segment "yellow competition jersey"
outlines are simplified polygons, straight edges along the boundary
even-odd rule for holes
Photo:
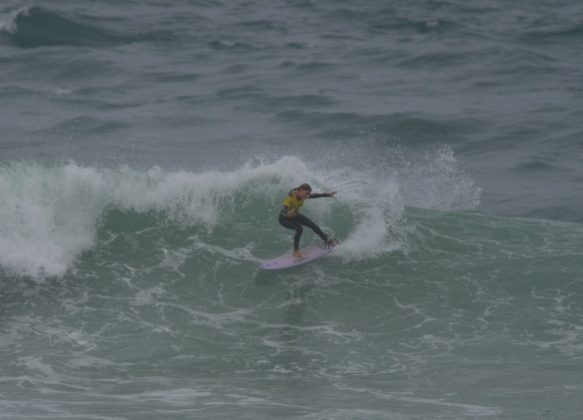
[[[295,194],[296,190],[297,189],[292,189],[289,193],[287,197],[283,200],[283,205],[289,210],[295,209],[296,211],[294,215],[298,214],[300,207],[304,204],[304,200],[297,199]],[[287,217],[290,217],[285,214],[284,214],[282,210],[282,214]]]

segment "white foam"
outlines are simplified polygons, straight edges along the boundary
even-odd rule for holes
[[[104,185],[102,179],[96,171],[71,164],[57,170],[32,164],[19,163],[0,168],[0,190],[3,200],[0,204],[0,264],[6,269],[16,274],[37,277],[47,275],[62,275],[78,254],[92,245],[96,227],[96,221],[102,213],[105,204],[103,195]]]
[[[466,173],[461,169],[452,147],[448,146],[443,146],[433,151],[423,153],[412,160],[400,164],[398,179],[404,200],[408,206],[414,207],[449,211],[454,210],[473,210],[480,205],[482,191]]]
[[[134,306],[141,306],[155,304],[160,296],[165,294],[164,288],[157,286],[151,288],[139,291],[136,295],[131,304]]]
[[[395,236],[391,236],[391,230],[400,225],[400,220],[404,212],[404,204],[397,184],[394,179],[386,179],[368,190],[364,195],[358,198],[347,198],[352,201],[352,211],[356,217],[356,224],[338,250],[337,254],[346,258],[365,258],[385,254],[401,247],[399,240]]]
[[[16,20],[19,15],[28,16],[30,12],[30,7],[24,7],[17,10],[9,12],[9,13],[0,17],[0,31],[6,32],[12,34],[14,34],[17,30]]]
[[[349,206],[354,219],[354,226],[335,254],[346,259],[360,259],[380,256],[398,250],[406,252],[411,230],[405,219],[406,207],[413,207],[447,211],[472,210],[478,207],[480,203],[481,190],[465,172],[459,168],[459,164],[451,147],[446,146],[419,154],[405,154],[398,150],[391,154],[387,162],[383,162],[363,171],[353,171],[336,178],[347,187],[338,197],[339,202]]]
[[[263,262],[263,260],[256,257],[252,254],[253,246],[251,242],[244,247],[240,248],[228,249],[218,246],[207,244],[199,240],[199,237],[192,237],[192,249],[205,251],[214,254],[220,255],[231,260],[249,262],[256,264]]]

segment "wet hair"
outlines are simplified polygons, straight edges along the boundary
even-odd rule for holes
[[[311,186],[309,184],[305,183],[303,184],[301,184],[297,189],[301,190],[305,190],[309,192],[313,191],[312,190]]]

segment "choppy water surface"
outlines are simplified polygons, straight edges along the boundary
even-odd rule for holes
[[[0,196],[0,417],[29,419],[292,418],[303,419],[576,419],[582,411],[583,297],[581,166],[581,5],[573,0],[528,2],[402,1],[178,1],[119,2],[7,1],[0,7]],[[256,268],[263,260],[291,251],[291,236],[275,220],[284,195],[304,181],[319,191],[338,190],[337,199],[309,200],[302,211],[343,242],[332,256],[293,270],[263,273]],[[308,231],[304,244],[317,240]]]

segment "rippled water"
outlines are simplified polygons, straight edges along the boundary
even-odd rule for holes
[[[580,414],[583,295],[581,165],[581,5],[574,0],[525,2],[407,1],[157,1],[87,2],[60,1],[4,2],[0,9],[0,195],[0,396],[0,417],[34,419],[287,418],[320,419],[576,419]],[[293,270],[267,273],[257,269],[263,260],[291,251],[292,237],[275,220],[288,189],[309,181],[318,192],[338,190],[337,199],[309,200],[302,211],[343,243],[331,256]],[[304,245],[318,239],[306,231]]]

